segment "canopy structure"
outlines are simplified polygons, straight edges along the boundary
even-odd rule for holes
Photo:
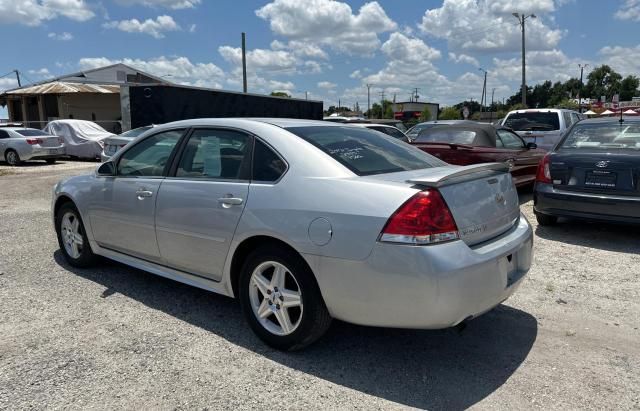
[[[104,85],[84,83],[65,82],[59,81],[55,81],[53,82],[45,83],[8,91],[5,93],[8,95],[28,95],[51,94],[91,93],[111,94],[112,93],[120,93],[120,85]]]
[[[597,113],[591,110],[589,110],[585,112],[582,114],[589,115],[596,115]]]
[[[614,114],[614,112],[613,111],[606,109],[608,110],[603,111],[605,112],[600,113],[601,116]]]
[[[631,109],[629,109],[625,111],[624,110],[623,114],[628,115],[638,115],[639,113]]]

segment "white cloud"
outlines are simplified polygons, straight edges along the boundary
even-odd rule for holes
[[[171,16],[165,15],[160,15],[155,20],[151,19],[146,19],[143,23],[136,19],[125,20],[108,22],[103,24],[103,27],[110,29],[116,29],[131,33],[142,33],[150,35],[155,38],[158,39],[165,37],[164,32],[181,30],[180,26],[175,22]]]
[[[197,25],[195,24],[191,24],[189,28],[189,32],[192,33],[194,33],[196,31]]]
[[[169,81],[181,84],[217,88],[222,88],[222,83],[225,79],[225,72],[213,63],[193,63],[186,57],[166,57],[162,56],[148,60],[126,58],[119,60],[114,60],[103,57],[89,58],[81,58],[78,64],[81,70],[85,70],[113,64],[120,62],[159,77],[164,77]]]
[[[328,54],[317,45],[301,41],[290,41],[286,44],[277,40],[273,40],[270,47],[274,50],[288,50],[293,54],[298,57],[305,58],[310,58],[328,60],[329,58]]]
[[[477,59],[473,57],[463,54],[458,54],[451,52],[448,53],[449,59],[451,61],[452,61],[457,64],[464,63],[469,64],[475,66],[479,66],[479,63]]]
[[[46,21],[55,19],[61,16],[77,21],[86,21],[94,17],[95,14],[84,0],[0,0],[0,24],[21,24],[29,26],[38,26]]]
[[[257,71],[277,72],[283,74],[291,74],[295,72],[298,61],[295,56],[287,51],[281,50],[255,49],[247,52],[246,57],[248,70]],[[242,65],[242,53],[241,48],[237,48],[229,46],[222,46],[217,49],[222,57],[233,66],[237,67]]]
[[[46,68],[40,68],[42,69],[34,70],[28,70],[27,73],[31,76],[40,77],[38,78],[44,79],[53,77],[49,70]]]
[[[56,32],[51,32],[48,34],[48,38],[61,41],[69,41],[73,39],[74,38],[72,34],[68,32],[54,33]]]
[[[625,76],[630,75],[638,75],[640,72],[640,43],[637,46],[633,47],[609,46],[601,48],[598,53],[602,58],[602,64],[607,64],[614,70]]]
[[[423,40],[415,38],[409,38],[403,34],[398,32],[394,32],[390,36],[388,40],[382,45],[381,50],[389,59],[398,60],[409,63],[414,62],[420,62],[426,60],[434,60],[440,58],[441,54],[439,50],[430,47],[425,44]]]
[[[571,58],[565,55],[562,51],[554,49],[549,51],[535,51],[527,53],[526,66],[527,85],[531,86],[544,81],[549,80],[553,82],[559,81],[563,82],[573,77],[574,78],[579,76],[579,72],[578,63],[587,63],[582,59]],[[521,80],[521,63],[520,56],[508,59],[493,58],[493,63],[494,67],[489,70],[491,74],[505,81],[512,82],[519,85]]]
[[[122,5],[127,6],[139,5],[156,8],[163,7],[161,8],[180,9],[193,8],[201,3],[201,0],[116,0],[116,2]]]
[[[0,92],[2,92],[6,90],[11,89],[18,87],[17,79],[13,78],[8,78],[4,77],[6,78],[0,78]]]
[[[518,23],[511,13],[517,11],[528,13],[541,13],[555,11],[555,3],[551,0],[528,1],[522,0],[444,0],[442,7],[426,11],[419,26],[421,31],[434,37],[446,39],[450,50],[483,53],[488,53],[516,51],[520,50],[521,44],[521,31]],[[548,26],[541,17],[536,19],[528,18],[527,23],[527,50],[550,50],[557,46],[565,32]]]
[[[615,13],[614,16],[616,19],[623,20],[629,20],[637,22],[640,22],[640,0],[625,0]]]
[[[354,70],[349,76],[350,78],[357,79],[361,78],[362,76],[361,70]]]
[[[287,38],[312,44],[322,44],[344,53],[359,55],[372,55],[380,45],[378,34],[397,29],[397,24],[388,17],[380,5],[374,1],[363,5],[355,15],[348,4],[332,0],[311,0],[302,2],[298,0],[275,0],[256,11],[256,15],[269,21],[271,30],[276,34]]]
[[[327,81],[320,81],[322,82],[318,82],[317,85],[319,88],[326,89],[332,89],[338,86],[336,85],[338,84]]]

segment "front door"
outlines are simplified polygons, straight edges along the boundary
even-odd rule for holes
[[[238,223],[244,209],[248,194],[251,166],[252,137],[239,131],[223,129],[194,129],[180,155],[175,172],[162,182],[157,200],[156,219],[156,232],[159,249],[165,264],[176,269],[216,280],[221,280],[223,267]]]
[[[92,202],[89,206],[89,215],[94,239],[100,246],[157,263],[161,261],[155,234],[155,209],[158,192],[169,160],[184,130],[170,130],[153,135],[139,142],[123,153],[117,162],[116,175],[112,177],[96,177]]]
[[[504,148],[503,154],[505,157],[505,161],[509,164],[511,173],[516,185],[525,184],[534,181],[538,164],[544,154],[539,150],[527,148],[523,140],[517,134],[507,130],[501,129],[497,129],[498,139],[502,144]]]

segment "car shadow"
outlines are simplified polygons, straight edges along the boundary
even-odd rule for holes
[[[536,235],[544,239],[591,248],[595,248],[603,250],[634,254],[640,254],[640,243],[638,240],[638,226],[611,223],[595,222],[567,219],[560,218],[557,225],[547,226],[540,226],[539,224],[535,230]]]
[[[519,204],[522,205],[528,202],[533,200],[533,186],[531,185],[529,186],[521,187],[517,189],[519,200]]]
[[[94,298],[106,298],[116,292],[215,334],[278,363],[339,385],[407,406],[429,409],[463,410],[480,401],[499,388],[521,365],[530,351],[537,335],[537,320],[528,313],[503,305],[468,323],[463,332],[453,329],[433,331],[376,328],[359,326],[335,321],[326,336],[315,344],[302,351],[289,353],[271,349],[255,337],[247,325],[235,300],[179,283],[113,262],[106,262],[95,269],[79,269],[68,266],[59,250],[54,253],[55,262],[74,274],[105,287],[105,291]]]

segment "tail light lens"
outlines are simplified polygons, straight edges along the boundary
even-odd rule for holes
[[[552,184],[551,176],[550,171],[550,154],[546,154],[542,159],[538,165],[536,177],[536,182]]]
[[[29,145],[42,144],[43,142],[43,140],[39,138],[27,138],[26,141]]]
[[[58,140],[59,144],[62,144],[60,145],[64,144],[64,139],[62,137],[58,137]]]
[[[406,202],[390,217],[380,235],[380,241],[387,242],[420,245],[424,245],[459,239],[459,233],[455,222],[449,208],[439,192],[433,188],[417,193]]]

